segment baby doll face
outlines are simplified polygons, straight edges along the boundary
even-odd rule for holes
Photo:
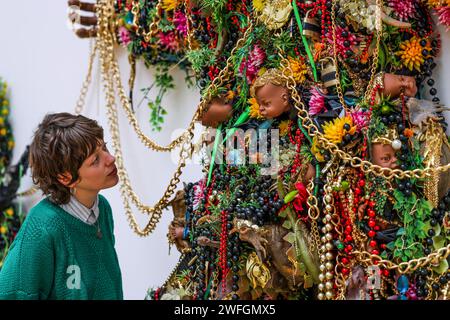
[[[260,107],[259,108],[261,115],[268,119],[275,118],[288,111],[290,108],[288,96],[288,90],[284,87],[271,84],[267,84],[262,87],[256,90],[256,99]]]
[[[208,109],[201,118],[201,122],[203,126],[206,126],[216,128],[218,127],[220,123],[225,122],[229,120],[232,114],[232,104],[226,104],[223,100],[219,99],[213,99],[209,105]]]
[[[417,92],[417,87],[416,82],[414,77],[408,76],[398,75],[387,73],[384,76],[384,86],[383,93],[385,97],[389,96],[392,98],[398,98],[403,90],[404,95],[410,97],[414,97]]]
[[[388,144],[379,143],[375,143],[373,144],[372,145],[372,163],[376,165],[378,165],[384,168],[396,169],[398,167],[396,155],[395,157],[395,151],[392,147],[392,146]]]

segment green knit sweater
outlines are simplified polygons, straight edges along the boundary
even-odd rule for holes
[[[103,235],[100,240],[97,236],[97,226],[84,223],[45,198],[30,210],[15,240],[11,246],[0,273],[0,299],[123,299],[121,272],[114,246],[113,221],[111,209],[108,202],[103,196],[99,196],[99,218],[98,222]]]

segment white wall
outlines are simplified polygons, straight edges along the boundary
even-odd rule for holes
[[[77,39],[66,26],[66,0],[30,0],[14,1],[0,0],[1,5],[0,14],[1,45],[0,54],[0,76],[9,83],[11,96],[11,120],[16,141],[14,161],[16,161],[24,148],[29,142],[33,131],[46,113],[50,112],[73,111],[87,68],[89,41]],[[166,211],[155,232],[146,238],[137,237],[129,228],[123,209],[118,186],[103,192],[110,202],[113,209],[115,222],[116,245],[123,276],[124,295],[126,299],[143,299],[148,287],[162,284],[177,261],[178,253],[174,247],[169,257],[166,234],[167,226],[171,219],[171,212]],[[156,154],[147,150],[138,140],[121,111],[120,116],[120,129],[125,162],[134,189],[146,204],[153,204],[158,200],[166,186],[176,166],[170,159],[170,154]],[[195,89],[190,90],[185,87],[183,73],[174,71],[177,81],[177,91],[170,94],[163,102],[169,112],[162,133],[152,134],[147,120],[149,115],[147,106],[143,104],[137,113],[142,127],[146,133],[162,144],[167,143],[173,130],[186,127],[199,100],[199,96]],[[440,98],[445,104],[450,105],[450,92],[448,85],[450,77],[450,64],[441,62],[448,60],[450,49],[450,35],[442,33],[442,49],[445,54],[441,59],[438,72],[435,77]],[[90,94],[87,101],[88,105],[85,115],[98,119],[108,133],[108,126],[102,101],[103,93],[99,98],[100,84],[95,75],[93,80],[94,94]],[[147,86],[151,81],[151,74],[139,63],[135,89],[135,101],[140,100],[139,89]],[[191,165],[186,168],[182,181],[195,181],[200,175],[200,167]],[[119,53],[123,83],[127,83],[129,68],[124,50],[120,48]],[[40,199],[37,195],[31,199],[24,199],[24,205],[28,207]],[[32,184],[28,175],[23,181],[22,191]],[[134,212],[142,226],[146,220],[135,208]]]

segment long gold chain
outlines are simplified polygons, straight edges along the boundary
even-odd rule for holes
[[[365,92],[364,99],[367,103],[368,99],[369,101],[372,85],[375,78],[378,61],[378,55],[380,42],[382,34],[382,25],[381,14],[382,0],[376,0],[376,25],[375,29],[376,35],[376,46],[373,55],[371,70],[371,76],[367,88]],[[338,61],[338,57],[336,45],[336,37],[335,14],[335,10],[336,0],[333,0],[331,10],[332,35],[333,39],[333,60],[335,65],[336,71],[336,76],[337,82],[336,87],[340,101],[344,109],[348,111],[349,109],[346,104],[343,95],[343,91],[340,82],[339,66]]]
[[[118,174],[121,182],[120,188],[126,214],[131,227],[139,236],[146,236],[154,230],[162,214],[162,210],[166,207],[180,180],[179,178],[185,165],[186,159],[191,155],[193,132],[193,125],[191,125],[187,131],[187,137],[183,141],[181,146],[179,163],[175,173],[161,198],[154,207],[144,205],[131,187],[129,179],[123,163],[123,159],[121,148],[114,88],[118,86],[121,102],[124,106],[128,106],[128,100],[122,87],[117,60],[115,59],[113,47],[114,42],[113,33],[114,31],[110,24],[113,11],[111,0],[101,0],[98,7],[99,24],[98,28],[99,32],[98,43],[100,54],[101,69],[104,87],[106,94],[108,119],[110,128],[113,148],[115,153],[118,170]],[[229,74],[233,53],[245,42],[251,31],[252,27],[251,22],[243,37],[238,41],[229,58],[225,67],[212,82],[209,87],[194,116],[194,120],[205,108],[206,103],[210,97],[211,92],[215,92],[216,87],[222,85],[225,79]],[[146,226],[142,229],[140,229],[130,207],[129,198],[141,212],[149,214],[150,218]]]
[[[149,28],[149,32],[145,32],[145,30],[139,23],[139,14],[140,9],[139,0],[135,0],[132,5],[132,9],[131,11],[133,15],[133,25],[136,29],[136,34],[139,36],[143,36],[146,42],[150,42],[152,37],[155,36],[158,31],[158,24],[161,18],[160,14],[162,7],[162,0],[159,0],[156,6],[156,13]]]

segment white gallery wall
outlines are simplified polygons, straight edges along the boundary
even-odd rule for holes
[[[67,26],[67,0],[30,0],[14,1],[0,0],[0,77],[10,85],[11,119],[16,144],[13,161],[17,161],[25,147],[30,141],[33,131],[47,112],[73,112],[87,70],[90,41],[78,39]],[[166,210],[156,229],[150,236],[142,238],[133,233],[127,222],[118,186],[101,192],[108,198],[113,210],[115,223],[116,247],[122,272],[125,299],[143,299],[149,287],[161,285],[175,266],[179,255],[174,246],[168,255],[167,227],[172,218],[172,213]],[[177,165],[168,153],[157,153],[149,151],[138,139],[136,134],[128,124],[124,112],[119,110],[120,130],[124,161],[134,190],[145,204],[152,205],[160,199]],[[198,91],[194,88],[188,89],[184,83],[184,73],[174,69],[171,73],[176,78],[176,88],[162,101],[168,112],[162,132],[156,133],[150,131],[148,106],[144,103],[135,111],[141,127],[145,133],[161,144],[168,144],[175,130],[186,128],[199,101]],[[442,49],[435,77],[439,96],[444,104],[450,105],[450,35],[441,28],[442,36]],[[108,125],[97,64],[95,65],[91,87],[88,96],[84,115],[97,119],[105,129],[106,141],[110,141]],[[136,103],[142,98],[140,89],[150,85],[153,78],[150,71],[145,68],[142,63],[138,63],[134,94]],[[116,51],[119,58],[123,83],[127,87],[129,72],[126,50],[119,47]],[[195,181],[201,177],[201,166],[188,164],[181,178],[182,181]],[[133,212],[142,227],[147,221],[148,217],[133,207]],[[22,200],[25,208],[29,208],[41,198],[37,195]],[[21,191],[27,189],[32,185],[29,173],[22,181]]]

